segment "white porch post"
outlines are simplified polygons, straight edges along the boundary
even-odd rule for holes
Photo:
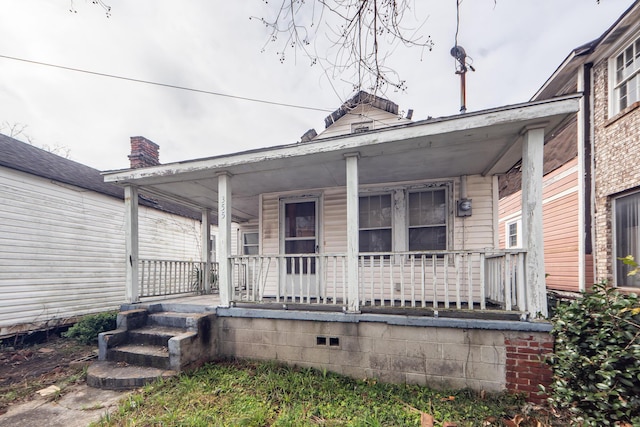
[[[203,263],[204,263],[202,271],[203,277],[204,292],[208,295],[211,291],[211,280],[210,282],[211,269],[210,265],[211,261],[211,249],[210,247],[211,239],[210,218],[211,210],[207,208],[202,210],[201,235],[202,242],[201,247],[202,252],[201,257]]]
[[[548,316],[544,260],[542,199],[544,132],[543,127],[534,127],[525,129],[523,146],[522,173],[522,213],[523,245],[527,249],[525,270],[526,286],[526,302],[527,310],[531,316]]]
[[[127,303],[134,303],[139,302],[139,290],[138,273],[139,247],[138,224],[138,190],[136,186],[126,185],[124,189],[125,218],[126,264],[125,295]]]
[[[232,274],[230,261],[231,251],[231,204],[232,200],[230,174],[225,172],[218,175],[218,237],[219,243],[218,247],[219,253],[219,288],[221,304],[222,307],[229,307],[230,303],[232,284]]]
[[[359,242],[359,196],[358,163],[359,153],[350,153],[345,155],[346,163],[347,216],[347,295],[348,301],[347,310],[350,312],[359,312],[359,277],[358,264]]]

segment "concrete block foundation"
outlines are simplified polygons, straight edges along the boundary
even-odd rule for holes
[[[318,313],[230,308],[218,308],[217,313],[218,356],[281,361],[286,364],[324,369],[359,378],[374,378],[387,382],[417,384],[438,388],[467,388],[497,392],[505,390],[525,394],[529,400],[540,401],[544,398],[538,395],[538,383],[548,385],[552,376],[542,360],[545,353],[552,351],[553,343],[548,323],[513,321],[492,321],[472,319],[441,319],[372,314]]]

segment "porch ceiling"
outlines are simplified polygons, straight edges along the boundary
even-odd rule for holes
[[[546,133],[553,131],[562,121],[578,110],[579,96],[574,95],[546,101],[522,104],[451,117],[421,121],[366,133],[262,149],[147,168],[106,172],[104,181],[127,185],[137,185],[142,193],[183,203],[191,207],[217,209],[218,173],[231,173],[233,213],[235,221],[249,220],[258,216],[258,194],[265,193],[343,186],[346,182],[345,154],[357,152],[360,157],[358,164],[360,184],[369,184],[432,179],[478,174],[490,175],[507,172],[522,156],[522,132],[530,127],[544,127]]]

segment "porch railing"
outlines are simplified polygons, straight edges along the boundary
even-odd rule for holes
[[[205,263],[193,261],[163,260],[141,259],[139,262],[139,293],[140,297],[153,297],[173,295],[189,293],[204,293],[206,288],[205,285],[204,269]],[[209,283],[211,292],[218,292],[218,263],[211,263],[210,268]]]
[[[363,254],[359,256],[359,297],[361,306],[416,307],[447,308],[525,310],[524,251],[489,251],[419,252],[404,252]],[[284,303],[347,305],[347,277],[346,254],[299,254],[294,255],[256,255],[231,257],[233,285],[231,299],[237,301],[258,302],[266,300]]]

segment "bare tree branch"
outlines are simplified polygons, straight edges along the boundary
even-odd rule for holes
[[[89,1],[93,4],[101,7],[105,12],[107,18],[111,16],[111,6],[106,3],[102,0],[85,0],[85,2],[89,2]],[[70,7],[69,11],[73,13],[77,13],[77,9],[75,7],[74,0],[69,0],[70,2]]]
[[[284,62],[289,51],[295,56],[298,52],[311,60],[311,66],[319,62],[326,71],[331,70],[334,78],[350,72],[348,79],[352,82],[355,90],[366,88],[374,93],[386,87],[392,87],[398,90],[406,90],[406,83],[394,70],[386,64],[394,50],[400,45],[430,50],[434,47],[431,37],[419,35],[424,22],[413,28],[407,25],[407,14],[412,11],[412,0],[282,0],[274,7],[264,0],[273,17],[252,17],[266,26],[269,30],[268,40],[263,48],[264,52],[268,44],[275,43],[279,45],[278,56],[280,61]],[[311,45],[322,41],[323,36],[329,43],[325,56],[318,54],[319,46],[311,50]]]
[[[67,146],[58,144],[51,146],[47,144],[39,145],[35,144],[35,139],[30,135],[25,132],[28,126],[29,125],[18,123],[10,123],[6,121],[0,123],[0,132],[14,139],[21,140],[31,145],[67,159],[70,158],[71,149]]]

